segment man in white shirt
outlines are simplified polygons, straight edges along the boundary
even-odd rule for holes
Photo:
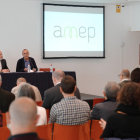
[[[22,78],[18,78],[17,81],[17,86],[13,88],[12,88],[11,92],[15,94],[16,98],[17,96],[17,94],[19,86],[21,83],[26,83],[26,79],[21,77]],[[40,92],[37,87],[36,87],[32,85],[31,85],[35,93],[36,101],[42,101],[42,98]]]
[[[0,52],[0,72],[6,73],[10,71],[9,70],[7,66],[6,60],[4,58],[3,60],[3,55],[1,51]]]
[[[130,82],[130,73],[128,69],[123,69],[118,76],[119,76],[121,83],[120,81],[119,85],[121,89],[126,83]]]

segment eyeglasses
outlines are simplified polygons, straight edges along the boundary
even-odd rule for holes
[[[121,74],[119,74],[118,77],[121,78],[119,77],[123,75]]]

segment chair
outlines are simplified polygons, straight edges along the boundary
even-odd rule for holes
[[[91,129],[91,134],[90,139],[93,140],[100,140],[100,137],[103,132],[103,130],[99,123],[99,120],[92,120]]]
[[[39,126],[36,127],[36,133],[37,133],[39,138],[41,139],[48,140],[52,140],[52,135],[53,123],[51,123],[51,124]]]
[[[62,125],[55,123],[54,124],[53,139],[54,140],[90,140],[90,125],[91,121],[89,121],[85,124],[81,125]]]
[[[47,122],[47,124],[48,124],[50,116],[50,109],[46,109]]]
[[[94,106],[95,105],[98,103],[105,101],[105,98],[94,98],[93,101],[93,108]]]
[[[6,117],[6,113],[2,113],[3,121],[3,127],[7,127]]]
[[[37,106],[42,106],[43,102],[44,101],[36,101]]]
[[[6,127],[0,127],[0,140],[7,140],[8,138],[9,136],[10,138],[10,132],[8,128]]]
[[[39,71],[50,72],[50,68],[40,68]],[[55,71],[55,68],[53,68],[53,71]]]

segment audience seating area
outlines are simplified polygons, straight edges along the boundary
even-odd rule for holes
[[[46,109],[47,117],[47,125],[37,126],[36,131],[38,135],[41,139],[48,140],[83,140],[99,140],[101,135],[103,131],[99,124],[99,121],[97,120],[88,121],[86,124],[82,125],[69,126],[57,124],[56,123],[52,124],[48,124],[49,121],[50,111],[49,109]],[[7,129],[6,117],[6,113],[2,113],[3,119],[3,127],[0,128],[0,140],[8,140],[6,139],[10,136],[10,132],[8,128]],[[96,104],[101,102],[105,100],[104,98],[94,98],[93,103],[93,107]],[[39,106],[42,106],[43,101],[38,101],[35,103]]]
[[[48,140],[91,140],[89,139],[95,140],[99,140],[100,138],[100,134],[101,134],[103,130],[101,128],[99,124],[99,121],[95,120],[91,120],[93,121],[89,121],[85,124],[81,125],[77,125],[69,126],[57,124],[56,123],[52,124],[45,125],[39,126],[36,127],[36,131],[38,135],[41,139]],[[10,136],[10,132],[9,129],[7,127],[1,127],[0,130],[0,140],[8,140],[6,139]]]

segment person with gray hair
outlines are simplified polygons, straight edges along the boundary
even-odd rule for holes
[[[17,84],[16,82],[17,86],[13,87],[11,91],[14,95],[15,93],[16,98],[17,96],[17,92],[20,84],[24,82],[25,83],[26,83],[26,79],[22,77],[21,77],[17,79]],[[35,101],[42,101],[42,98],[40,92],[37,87],[36,87],[32,85],[31,85],[35,93]]]
[[[24,97],[22,96],[28,97],[34,100],[35,103],[35,97],[36,99],[35,94],[35,93],[31,85],[27,83],[21,83],[18,89],[17,96],[17,98]],[[39,125],[43,125],[47,124],[47,120],[46,111],[43,107],[37,106],[37,113],[40,117],[37,124],[36,123],[37,127]]]
[[[120,87],[122,88],[126,83],[131,82],[130,77],[130,73],[128,69],[123,69],[118,76],[119,77],[121,82],[119,84]]]
[[[2,113],[4,113],[8,111],[9,109],[9,107],[12,101],[15,99],[15,95],[14,94],[9,92],[9,91],[4,90],[1,88],[2,82],[2,78],[0,74],[0,109]]]
[[[108,82],[105,87],[103,92],[104,98],[105,96],[105,101],[102,102],[95,105],[92,110],[91,115],[91,117],[89,118],[93,119],[100,120],[101,118],[105,120],[105,122],[108,118],[110,114],[111,115],[114,112],[117,107],[117,103],[116,101],[117,95],[120,89],[120,86],[115,82]]]
[[[64,98],[61,92],[60,91],[61,81],[64,76],[65,78],[65,73],[61,70],[58,70],[54,71],[52,75],[52,80],[54,85],[55,86],[49,89],[44,92],[44,97],[42,106],[47,109],[51,109],[52,106],[57,103],[61,101],[61,99],[62,99]],[[76,88],[76,92],[75,90],[74,94],[78,99],[81,99],[80,93],[78,88]]]
[[[8,126],[10,126],[11,135],[8,140],[18,140],[22,139],[27,140],[40,140],[35,131],[36,131],[36,127],[35,125],[37,124],[39,117],[39,115],[37,115],[37,108],[35,102],[31,99],[26,97],[22,97],[18,99],[17,99],[11,103],[9,110],[9,112],[7,112],[7,122]]]

